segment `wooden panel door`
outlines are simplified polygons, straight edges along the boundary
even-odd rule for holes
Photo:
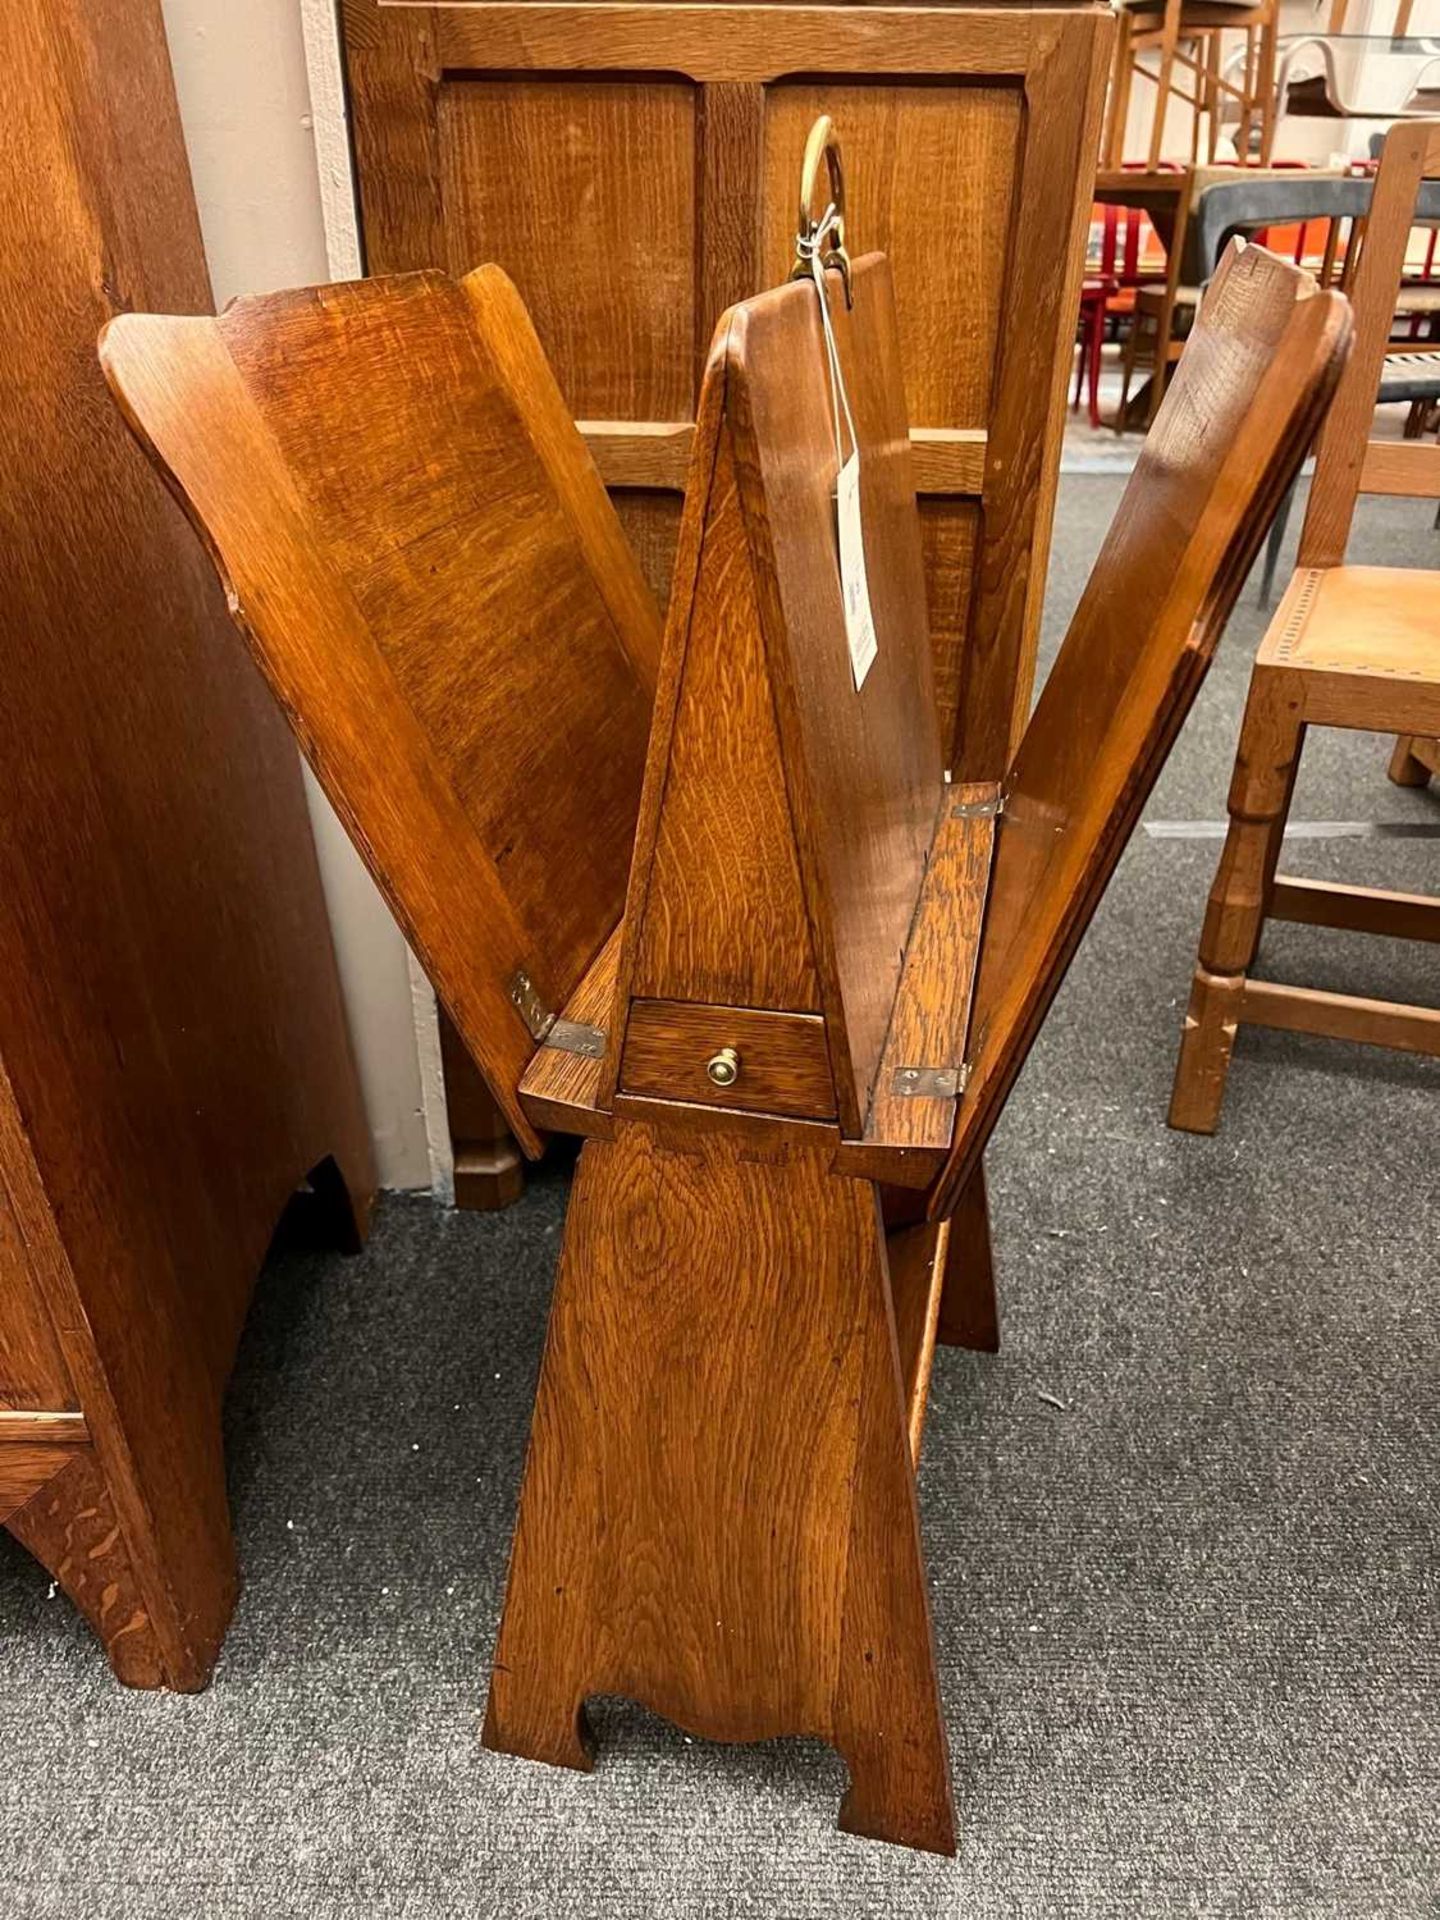
[[[515,279],[652,583],[668,592],[701,366],[720,312],[789,273],[803,136],[819,110],[835,117],[846,155],[851,250],[885,249],[894,263],[924,523],[929,609],[947,756],[963,779],[998,778],[1028,708],[1110,23],[1107,10],[1088,4],[1038,8],[484,4],[342,0],[367,269],[379,273],[439,264],[456,273],[493,258]]]

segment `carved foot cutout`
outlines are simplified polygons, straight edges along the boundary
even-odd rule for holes
[[[878,1840],[951,1857],[956,1853],[954,1818],[948,1795],[930,1805],[920,1805],[913,1782],[897,1794],[894,1782],[882,1774],[874,1779],[853,1778],[840,1809],[838,1825],[842,1831],[867,1839]]]
[[[127,1550],[121,1538],[110,1497],[91,1451],[79,1455],[6,1522],[8,1530],[48,1571],[102,1639],[116,1677],[127,1686],[152,1689],[166,1685],[167,1676],[151,1622],[140,1599]]]
[[[512,1677],[497,1667],[493,1676],[482,1735],[482,1745],[489,1750],[587,1773],[593,1769],[595,1740],[582,1697],[569,1707],[557,1710],[547,1704],[531,1702],[529,1711],[518,1711],[512,1699],[507,1699],[513,1692]]]

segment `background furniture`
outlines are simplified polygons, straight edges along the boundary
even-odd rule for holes
[[[1402,735],[1397,741],[1389,770],[1391,779],[1397,784],[1407,786],[1423,786],[1440,773],[1440,740],[1434,737],[1424,738],[1413,735]]]
[[[1165,283],[1165,254],[1148,216],[1141,210],[1097,203],[1092,218],[1092,236],[1098,227],[1098,242],[1092,259],[1087,249],[1086,274],[1081,291],[1079,348],[1072,410],[1077,410],[1088,395],[1088,419],[1093,430],[1100,426],[1099,391],[1102,349],[1110,324],[1133,319],[1138,293],[1147,286]]]
[[[1242,165],[1250,159],[1252,134],[1258,135],[1257,163],[1269,165],[1273,147],[1276,102],[1275,75],[1278,0],[1121,0],[1104,152],[1109,166],[1122,166],[1133,81],[1137,75],[1155,86],[1155,101],[1145,159],[1150,168],[1160,165],[1168,110],[1176,98],[1191,108],[1191,132],[1188,158],[1193,165],[1201,159],[1200,128],[1202,117],[1208,121],[1206,159],[1215,163],[1223,113],[1231,108],[1236,116],[1235,156]],[[1226,58],[1226,34],[1244,35],[1238,60]],[[1153,74],[1139,57],[1147,51],[1159,54]]]
[[[1319,445],[1297,569],[1261,647],[1251,682],[1230,797],[1231,823],[1207,909],[1170,1107],[1170,1125],[1207,1134],[1217,1127],[1235,1034],[1246,1023],[1440,1054],[1440,1011],[1260,981],[1249,976],[1267,917],[1429,940],[1440,940],[1440,900],[1278,877],[1276,869],[1306,727],[1313,724],[1431,735],[1440,729],[1440,571],[1347,567],[1344,556],[1358,492],[1440,497],[1440,447],[1369,440],[1376,393],[1422,181],[1440,177],[1440,122],[1405,122],[1387,136],[1352,288],[1357,317],[1356,343]]]
[[[1286,37],[1280,41],[1276,83],[1277,118],[1306,118],[1339,121],[1372,120],[1389,124],[1398,119],[1434,113],[1440,89],[1440,35],[1406,37],[1407,21],[1398,20],[1394,33],[1345,34],[1333,25],[1326,35],[1304,34]]]
[[[1337,279],[1346,289],[1360,250],[1353,244],[1369,217],[1374,181],[1369,178],[1297,171],[1255,179],[1235,176],[1212,184],[1197,201],[1190,227],[1196,271],[1206,278],[1230,237],[1247,233],[1271,234],[1283,225],[1324,230],[1325,238],[1316,270],[1323,285]],[[1420,345],[1406,346],[1402,340],[1389,343],[1371,405],[1407,401],[1415,411],[1410,424],[1417,429],[1425,409],[1440,398],[1440,351]],[[1414,259],[1413,238],[1408,234],[1400,285],[1396,293],[1396,317],[1406,324],[1433,311],[1436,290],[1429,280],[1433,258],[1433,232]],[[1293,500],[1293,489],[1282,503],[1269,533],[1260,590],[1262,605],[1268,603]],[[1440,220],[1440,183],[1422,182],[1413,210],[1415,222],[1430,225]]]
[[[37,1556],[101,1634],[117,1675],[130,1684],[195,1689],[207,1680],[233,1603],[235,1578],[220,1427],[221,1399],[253,1279],[283,1207],[312,1167],[312,1206],[353,1242],[374,1181],[296,756],[282,725],[232,641],[223,592],[106,394],[94,350],[101,322],[128,303],[202,311],[210,299],[157,0],[18,0],[0,16],[0,85],[9,142],[0,184],[0,276],[5,394],[0,410],[0,614],[4,751],[0,755],[0,1523]]]
[[[919,7],[899,16],[862,5],[755,6],[409,5],[343,0],[342,24],[367,272],[438,266],[458,275],[488,258],[510,270],[661,606],[668,595],[702,367],[720,311],[788,273],[794,224],[794,162],[816,113],[831,112],[846,140],[850,225],[893,259],[920,494],[929,616],[946,759],[963,779],[998,778],[1029,708],[1093,166],[1109,60],[1110,10],[1090,1],[1029,8]]]
[[[1202,287],[1216,268],[1228,232],[1202,217],[1202,210],[1216,193],[1243,193],[1261,183],[1292,180],[1299,170],[1292,168],[1193,167],[1180,171],[1166,226],[1167,263],[1163,281],[1142,288],[1136,295],[1134,318],[1123,347],[1121,393],[1113,424],[1120,433],[1138,417],[1146,426],[1152,421],[1173,366],[1181,356]],[[1136,370],[1150,369],[1150,378],[1133,403],[1130,389]],[[1237,219],[1230,231],[1253,230]],[[1283,200],[1283,187],[1275,190]]]

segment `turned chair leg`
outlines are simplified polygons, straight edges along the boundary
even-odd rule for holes
[[[626,1695],[702,1737],[740,1742],[798,1733],[829,1740],[849,1764],[851,1782],[839,1819],[846,1830],[945,1853],[954,1852],[953,1813],[884,1235],[874,1188],[830,1173],[828,1151],[713,1132],[668,1136],[660,1122],[617,1121],[614,1140],[586,1143],[576,1176],[542,1368],[483,1737],[488,1748],[576,1768],[590,1765],[583,1705],[590,1694]]]
[[[1213,1134],[1218,1124],[1247,974],[1257,954],[1305,733],[1290,676],[1257,665],[1251,684],[1229,797],[1230,825],[1207,907],[1169,1111],[1169,1125],[1182,1130]]]
[[[1255,81],[1260,114],[1260,143],[1258,163],[1262,168],[1272,164],[1278,106],[1276,88],[1277,47],[1279,0],[1274,0],[1267,19],[1260,27]]]

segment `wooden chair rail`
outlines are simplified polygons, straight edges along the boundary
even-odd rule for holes
[[[1415,1052],[1440,1057],[1440,1008],[1428,1008],[1246,978],[1239,1000],[1238,1017],[1242,1023]]]

